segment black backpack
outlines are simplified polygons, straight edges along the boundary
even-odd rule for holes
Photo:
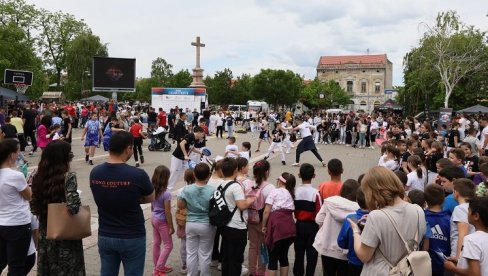
[[[224,186],[220,185],[214,192],[212,196],[209,201],[209,220],[211,225],[219,227],[226,226],[231,220],[233,216],[237,209],[237,205],[232,212],[230,211],[225,198],[225,192],[229,186],[239,182],[231,181]]]

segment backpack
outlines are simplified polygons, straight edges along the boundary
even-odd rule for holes
[[[235,181],[230,181],[223,187],[221,184],[214,192],[212,196],[209,201],[209,221],[211,225],[219,227],[226,226],[231,220],[233,216],[237,209],[237,205],[231,212],[225,199],[225,192],[230,185],[235,184],[241,185]]]
[[[263,215],[265,204],[265,199],[262,193],[263,189],[269,184],[266,181],[259,186],[251,185],[246,185],[245,194],[246,198],[251,197],[256,197],[256,199],[248,209],[248,223],[253,224],[258,224],[262,222]]]
[[[386,215],[394,227],[396,231],[400,237],[405,246],[407,250],[407,254],[395,265],[392,264],[378,248],[379,252],[390,268],[389,274],[387,275],[394,276],[432,276],[432,264],[430,256],[427,251],[418,251],[419,225],[415,235],[415,245],[413,250],[410,249],[408,243],[400,232],[397,224],[388,212],[384,210],[380,210]],[[420,225],[420,217],[419,219],[419,223]]]

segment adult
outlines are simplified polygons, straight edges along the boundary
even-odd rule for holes
[[[148,119],[148,128],[150,128],[154,127],[157,123],[158,115],[155,111],[155,109],[151,107],[150,109],[149,107],[149,112],[147,113]]]
[[[172,190],[178,180],[180,180],[183,176],[184,172],[188,167],[188,160],[190,160],[189,156],[191,152],[194,152],[201,155],[201,151],[194,148],[195,143],[204,138],[205,134],[204,130],[200,127],[195,127],[193,133],[189,133],[183,137],[183,139],[177,145],[172,155],[171,160],[171,164],[170,168],[171,174],[168,184],[168,190]]]
[[[99,222],[98,239],[98,246],[101,262],[101,270],[100,275],[105,276],[118,275],[121,261],[126,275],[143,275],[144,270],[146,247],[146,233],[144,216],[140,205],[154,201],[154,189],[148,175],[144,170],[130,166],[126,164],[133,154],[133,138],[130,133],[122,131],[113,134],[110,140],[108,161],[95,167],[90,174],[90,186],[98,211]]]
[[[11,120],[11,124],[16,127],[17,134],[17,138],[19,141],[20,145],[20,149],[22,156],[24,153],[25,149],[27,145],[24,134],[24,122],[19,116],[19,115],[18,111],[14,110],[11,114],[12,115]]]
[[[37,269],[38,275],[85,275],[84,257],[82,240],[50,240],[46,238],[47,230],[48,203],[55,203],[66,202],[68,210],[71,214],[78,214],[81,203],[77,188],[76,174],[70,171],[70,164],[73,157],[70,144],[63,141],[58,140],[52,142],[43,150],[37,172],[33,178],[32,186],[33,194],[31,205],[33,214],[39,216],[39,243]]]
[[[361,275],[367,276],[372,275],[388,275],[390,268],[390,264],[396,265],[407,253],[407,249],[395,229],[394,223],[400,232],[400,233],[409,244],[417,247],[422,239],[426,229],[426,224],[424,212],[418,205],[408,203],[403,200],[405,193],[403,185],[399,178],[389,169],[381,167],[376,167],[369,170],[361,181],[361,187],[365,197],[366,204],[370,212],[362,232],[356,223],[349,219],[353,231],[354,243],[354,248],[357,256],[364,264],[363,270]]]
[[[143,141],[146,137],[144,133],[143,132],[143,125],[140,123],[138,118],[134,118],[134,121],[129,131],[132,135],[134,139],[133,149],[133,153],[136,164],[136,167],[139,167],[139,155],[142,165],[144,162],[144,158],[142,148]]]
[[[296,152],[296,162],[291,166],[299,167],[300,165],[299,160],[300,162],[300,155],[304,152],[310,150],[322,164],[324,167],[327,164],[322,158],[318,152],[312,137],[311,130],[315,129],[315,127],[308,123],[309,116],[305,114],[305,120],[298,119],[299,125],[292,130],[296,131],[300,131],[300,136],[301,134],[302,141],[298,144]]]
[[[9,271],[8,275],[13,275],[17,276],[24,275],[24,268],[31,239],[31,217],[29,207],[29,202],[31,199],[32,193],[30,188],[27,184],[24,176],[22,173],[12,169],[15,165],[20,151],[19,142],[15,139],[5,139],[0,142],[0,263],[6,263],[9,267]]]
[[[64,141],[70,143],[72,142],[72,126],[73,126],[72,122],[72,118],[67,110],[65,110],[62,112],[62,116],[63,120],[61,131],[62,135]]]
[[[187,117],[186,113],[180,113],[180,117],[174,128],[174,135],[173,139],[178,143],[180,143],[183,138],[184,138],[187,133],[188,135],[188,130],[186,127],[186,121]]]
[[[24,121],[24,134],[26,138],[29,137],[31,142],[32,148],[29,154],[32,155],[37,149],[37,144],[35,132],[36,128],[36,121],[38,114],[37,110],[35,108],[35,104],[31,104],[30,106],[28,105],[24,111],[22,115],[22,117]]]
[[[162,109],[164,108],[159,108],[159,112],[157,118],[157,124],[159,127],[163,127],[163,128],[167,129],[167,117],[166,112]]]
[[[41,118],[41,119],[39,127],[37,129],[37,146],[43,150],[52,140],[55,134],[55,130],[51,130],[52,123],[52,119],[50,115],[46,115]]]
[[[260,133],[259,136],[258,147],[255,152],[259,152],[262,141],[268,140],[268,132],[269,128],[268,126],[268,122],[266,119],[266,114],[263,114],[263,116],[260,123],[259,124],[259,129]]]
[[[184,187],[178,198],[178,208],[182,209],[186,207],[187,211],[185,230],[186,230],[186,240],[187,261],[188,275],[193,276],[201,275],[203,276],[210,275],[209,271],[211,260],[216,228],[209,223],[208,210],[209,212],[209,200],[215,191],[214,187],[207,185],[208,180],[210,176],[210,167],[205,163],[198,163],[194,169],[195,183]]]
[[[221,140],[223,138],[224,120],[225,118],[222,112],[219,112],[218,116],[217,114],[216,129],[216,135],[217,139],[219,138],[219,134],[220,132],[220,136]]]

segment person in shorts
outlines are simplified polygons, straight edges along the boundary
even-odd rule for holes
[[[92,113],[90,121],[86,122],[85,127],[83,131],[81,139],[82,141],[86,138],[84,146],[85,146],[85,161],[92,165],[93,165],[93,158],[95,154],[95,150],[98,146],[101,138],[103,140],[103,136],[99,120],[98,122],[98,117],[96,113]]]

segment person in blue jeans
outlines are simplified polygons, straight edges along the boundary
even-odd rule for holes
[[[344,249],[348,249],[347,260],[348,258],[348,276],[359,276],[362,270],[363,264],[357,256],[354,250],[354,244],[353,231],[349,222],[347,218],[358,221],[364,226],[365,220],[361,220],[361,218],[369,213],[365,200],[365,196],[361,189],[358,189],[356,197],[356,200],[360,208],[354,213],[347,216],[345,220],[339,233],[337,241],[339,246]]]
[[[154,189],[147,174],[144,170],[125,164],[131,158],[133,151],[133,136],[127,132],[115,132],[110,139],[108,161],[95,167],[90,174],[90,186],[98,211],[99,221],[98,246],[101,262],[101,270],[100,275],[105,276],[118,275],[121,262],[126,276],[142,276],[144,272],[146,245],[146,232],[143,213],[140,205],[154,201]]]

